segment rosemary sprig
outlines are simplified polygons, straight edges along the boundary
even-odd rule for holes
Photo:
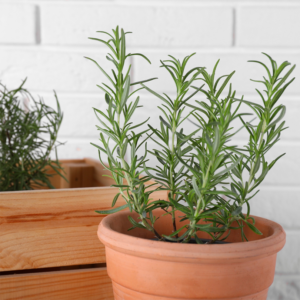
[[[162,238],[155,230],[153,226],[154,220],[152,214],[153,205],[158,205],[150,202],[150,196],[155,190],[149,188],[146,184],[150,177],[142,175],[143,165],[147,162],[146,158],[147,152],[147,138],[142,137],[148,131],[143,131],[137,132],[138,128],[144,124],[147,120],[139,124],[133,124],[131,120],[137,108],[142,107],[139,105],[140,99],[138,96],[135,100],[130,100],[137,90],[130,92],[130,87],[138,84],[130,82],[130,73],[131,65],[124,71],[126,59],[130,56],[140,56],[150,62],[145,56],[139,53],[129,54],[126,53],[126,33],[117,26],[112,35],[104,32],[110,38],[106,41],[100,39],[90,38],[105,44],[111,51],[106,58],[115,66],[112,70],[112,75],[107,74],[98,63],[91,58],[87,58],[95,63],[110,82],[110,86],[104,83],[98,87],[105,92],[105,100],[108,106],[106,113],[94,108],[95,113],[101,125],[96,127],[100,132],[100,138],[101,146],[95,145],[98,149],[100,161],[105,168],[111,171],[111,177],[117,182],[114,186],[119,188],[119,193],[115,198],[113,202],[113,207],[117,201],[119,195],[121,195],[127,204],[120,207],[105,211],[96,211],[99,213],[106,214],[113,213],[128,207],[129,209],[138,212],[141,221],[138,222],[130,218],[133,228],[139,227],[148,229],[153,232],[158,238]],[[145,147],[145,154],[139,158],[136,153],[140,147]],[[107,155],[108,165],[103,162],[102,154]],[[130,164],[126,160],[126,154],[130,154]],[[147,82],[156,78],[152,78],[138,82],[139,83]],[[151,217],[147,217],[148,212]]]
[[[24,87],[25,79],[20,86],[13,90],[9,90],[2,84],[0,84],[0,187],[0,191],[5,191],[28,190],[37,187],[45,187],[54,188],[49,180],[52,175],[48,172],[52,169],[56,173],[63,177],[63,172],[59,161],[58,161],[56,149],[61,143],[57,142],[57,135],[63,119],[63,114],[56,94],[57,111],[45,104],[42,99],[36,100]],[[57,158],[53,161],[50,156],[52,150],[54,150]],[[28,103],[22,104],[22,99],[25,99]]]

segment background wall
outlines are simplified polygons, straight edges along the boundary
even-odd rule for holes
[[[269,293],[269,300],[300,300],[300,220],[299,216],[300,202],[300,177],[298,172],[300,163],[300,128],[299,124],[300,106],[300,0],[247,1],[221,0],[169,1],[165,0],[155,1],[100,1],[26,0],[20,1],[12,0],[6,1],[0,0],[0,80],[10,87],[16,87],[24,78],[28,77],[26,87],[34,93],[44,97],[46,102],[54,105],[53,88],[57,92],[65,115],[60,134],[60,141],[67,141],[66,145],[59,148],[59,158],[90,157],[97,157],[97,151],[88,143],[97,141],[98,133],[95,127],[96,120],[91,107],[106,108],[103,95],[96,86],[104,80],[103,76],[92,63],[82,57],[88,56],[100,61],[104,68],[108,66],[105,57],[106,50],[102,44],[86,39],[90,36],[98,37],[97,30],[110,30],[117,25],[135,33],[128,37],[128,52],[142,52],[150,58],[152,65],[138,57],[132,59],[133,68],[131,76],[133,81],[159,76],[160,80],[149,84],[155,91],[173,93],[175,88],[164,70],[159,69],[159,59],[166,59],[169,53],[180,58],[197,51],[190,65],[207,66],[210,71],[215,63],[220,57],[219,75],[228,74],[233,70],[237,70],[233,80],[234,88],[238,90],[238,95],[244,94],[246,99],[259,101],[254,90],[257,85],[249,81],[250,78],[259,79],[265,73],[259,65],[246,63],[250,59],[257,59],[267,61],[260,53],[264,51],[270,54],[279,62],[286,60],[298,65],[293,75],[298,78],[288,89],[281,101],[287,106],[286,124],[291,128],[284,132],[282,139],[270,157],[286,152],[286,156],[272,170],[252,204],[252,213],[280,222],[287,232],[287,243],[283,251],[279,254],[275,281]],[[150,114],[153,126],[158,126],[158,111],[156,107],[159,102],[148,94],[142,91],[141,95],[144,107],[136,117],[136,121],[142,120]],[[246,142],[243,132],[237,139],[237,143]]]

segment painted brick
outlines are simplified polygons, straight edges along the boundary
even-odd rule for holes
[[[94,86],[100,83],[105,79],[101,73],[93,63],[83,58],[83,56],[88,56],[98,61],[104,69],[111,69],[111,64],[105,58],[106,50],[98,51],[83,49],[75,51],[70,51],[70,49],[61,49],[55,50],[44,48],[26,48],[22,49],[6,47],[0,49],[0,63],[1,67],[0,72],[1,79],[8,84],[17,84],[21,78],[28,77],[28,88],[45,91],[49,91],[54,88],[59,91],[70,92],[95,92],[99,90]],[[250,81],[250,78],[260,79],[264,75],[264,71],[259,65],[247,63],[247,59],[263,59],[264,57],[255,53],[244,54],[226,53],[221,52],[211,53],[204,52],[193,57],[188,67],[189,68],[196,66],[207,66],[208,70],[212,69],[215,62],[221,57],[218,75],[227,74],[233,70],[237,71],[232,81],[233,87],[239,91],[237,95],[252,95],[255,90],[259,85]],[[159,68],[159,59],[167,59],[167,52],[155,53],[146,51],[147,56],[151,59],[153,65],[150,65],[139,57],[133,59],[133,81],[145,79],[153,77],[159,77],[159,79],[148,84],[152,88],[158,92],[176,93],[175,85],[166,71]],[[279,54],[273,56],[279,61],[287,59],[293,62],[300,64],[300,53],[298,54]],[[296,80],[286,91],[286,95],[300,93],[300,86]],[[293,75],[300,79],[300,68],[296,68]],[[175,56],[182,59],[184,55],[175,53]]]
[[[100,35],[95,33],[97,30],[110,31],[118,25],[122,26],[126,31],[134,31],[133,35],[128,36],[128,45],[135,45],[155,47],[156,46],[177,46],[181,47],[198,46],[223,46],[227,47],[232,45],[233,27],[233,11],[231,7],[184,6],[180,4],[159,5],[153,6],[148,4],[144,5],[140,5],[140,3],[120,5],[96,5],[90,2],[90,5],[76,5],[60,4],[43,5],[41,8],[42,32],[42,41],[44,44],[65,45],[95,45],[95,42],[89,41],[87,37]]]
[[[269,219],[274,221],[282,225],[286,229],[300,229],[300,221],[299,217],[298,212],[300,208],[300,188],[294,187],[295,188],[281,187],[260,187],[259,189],[260,191],[254,198],[250,200],[251,210],[251,214]],[[244,207],[244,211],[246,212],[246,207]]]
[[[300,102],[300,101],[296,100],[292,100],[287,96],[282,96],[282,98],[276,103],[286,105],[286,114],[284,118],[286,122],[285,125],[289,128],[283,132],[280,138],[282,140],[296,141],[300,141],[300,131],[298,130],[299,126]],[[246,129],[243,129],[235,135],[234,140],[244,140],[249,138],[249,135]],[[255,96],[250,96],[246,99],[258,103],[262,103],[262,101],[259,97],[259,95]],[[250,107],[244,104],[240,107],[242,112],[253,113]],[[234,128],[240,128],[242,123],[238,118],[233,123]],[[248,121],[252,120],[255,116],[254,115],[246,117],[245,115],[244,120]],[[257,125],[258,121],[257,119],[252,122],[253,125]]]
[[[103,81],[107,82],[105,77],[93,62],[87,60],[83,56],[88,56],[98,61],[104,69],[111,70],[111,65],[105,58],[106,52],[93,52],[89,51],[75,52],[71,52],[68,50],[55,51],[49,50],[35,49],[2,48],[0,51],[0,77],[3,82],[10,86],[15,87],[23,78],[28,77],[27,88],[31,90],[46,91],[51,91],[54,89],[59,92],[97,92],[101,91],[95,86]]]
[[[281,158],[280,158],[269,172],[263,181],[262,186],[266,187],[275,186],[282,186],[291,187],[296,186],[300,187],[300,176],[297,176],[299,168],[300,162],[300,143],[292,143],[283,141],[279,141],[265,156],[266,161],[270,163],[272,161],[285,152],[285,155]],[[244,146],[245,142],[238,141],[236,142],[233,141],[232,144],[240,146]]]
[[[296,186],[300,187],[300,176],[296,175],[299,173],[300,157],[300,144],[291,144],[282,142],[279,142],[273,149],[268,152],[266,156],[266,160],[270,162],[281,154],[286,153],[286,155],[277,161],[276,165],[273,167],[267,175],[264,181],[264,185],[287,186]]]
[[[0,43],[7,44],[32,44],[36,43],[36,30],[35,26],[36,22],[36,8],[34,5],[26,4],[10,4],[0,3]]]
[[[88,157],[98,159],[98,152],[96,148],[89,143],[92,142],[98,145],[98,141],[94,139],[88,140],[90,139],[70,139],[72,138],[65,139],[59,138],[58,140],[61,142],[65,142],[65,144],[64,145],[60,145],[57,149],[58,154],[58,158],[61,159],[81,158]],[[51,156],[54,157],[54,151]]]
[[[102,146],[98,139],[92,138],[90,138],[86,137],[88,138],[76,139],[78,138],[59,139],[60,142],[65,142],[64,145],[60,145],[57,149],[59,159],[63,159],[82,158],[88,157],[93,158],[98,160],[99,159],[98,150],[95,146],[91,145],[91,143]],[[107,162],[107,157],[105,154],[101,153],[101,155],[102,161]],[[110,149],[113,149],[115,145],[114,144],[110,142]],[[51,156],[55,158],[55,154],[53,150]],[[125,158],[126,160],[126,155]]]
[[[290,6],[243,6],[237,10],[237,45],[251,47],[257,46],[284,47],[300,47],[300,42],[299,36],[300,34],[300,17],[299,19],[300,10],[300,6]]]
[[[300,299],[300,276],[298,275],[275,275],[275,278],[273,283],[269,290],[268,296],[267,300],[296,300]]]
[[[103,111],[107,109],[107,105],[104,99],[104,94],[100,93],[99,92],[99,96],[91,96],[87,95],[83,96],[71,95],[67,95],[58,93],[58,97],[60,102],[61,108],[64,113],[64,117],[59,133],[60,139],[73,138],[84,138],[97,139],[99,136],[99,132],[96,127],[96,125],[101,126],[94,113],[93,107],[94,107]],[[56,107],[54,96],[47,93],[47,95],[43,97],[46,103],[52,107]]]
[[[298,231],[286,231],[287,236],[286,239],[286,244],[282,250],[278,253],[277,257],[276,272],[280,274],[299,274],[300,266],[300,232]]]
[[[259,60],[264,62],[271,68],[269,61],[264,55],[260,54],[264,49],[257,51],[217,51],[219,50],[205,51],[201,50],[192,58],[187,66],[187,70],[197,66],[206,68],[211,73],[216,62],[220,59],[217,71],[217,76],[228,74],[235,70],[236,72],[232,78],[233,89],[237,91],[238,96],[244,95],[247,96],[255,93],[255,88],[264,89],[262,84],[252,82],[250,79],[262,80],[262,76],[266,76],[265,70],[258,64],[246,62],[249,60]],[[146,62],[142,62],[134,57],[133,62],[135,80],[156,77],[160,79],[150,82],[149,86],[158,92],[175,93],[176,89],[171,77],[166,70],[159,68],[160,64],[160,60],[166,60],[170,54],[181,60],[186,56],[191,54],[192,52],[174,50],[148,51],[135,49],[136,52],[142,52],[151,60],[152,64],[146,67]],[[300,52],[273,52],[267,51],[279,64],[286,60],[296,65],[300,65]],[[300,68],[296,68],[291,77],[298,78],[286,89],[285,94],[300,94],[300,86],[298,83],[300,76]]]

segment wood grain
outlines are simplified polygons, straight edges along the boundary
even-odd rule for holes
[[[105,210],[111,208],[111,203],[118,190],[113,187],[98,187],[92,188],[45,190],[16,192],[6,192],[0,193],[0,271],[18,270],[99,263],[105,262],[104,246],[99,241],[96,234],[98,226],[104,216],[93,212],[99,209]],[[153,199],[165,199],[166,191],[153,193]],[[125,202],[120,196],[116,206],[124,206]]]
[[[94,166],[86,164],[87,163],[69,163],[67,164],[63,164],[64,169],[65,173],[64,176],[66,177],[67,181],[63,178],[61,176],[60,180],[61,180],[60,188],[73,188],[88,187],[92,187],[94,186],[93,182],[94,174]]]
[[[102,187],[98,188],[47,190],[7,193],[1,193],[0,197],[0,271],[29,269],[73,265],[98,263],[105,262],[104,248],[96,236],[97,227],[104,216],[94,213],[98,209],[109,209],[113,198],[116,193],[116,188]],[[121,197],[117,205],[124,205],[124,201]]]
[[[94,175],[93,182],[94,186],[110,186],[114,184],[115,184],[115,182],[112,178],[102,175],[111,175],[111,172],[105,169],[104,168],[97,160],[90,158],[85,158],[84,161],[86,164],[94,167]]]
[[[97,214],[93,211],[100,209],[103,210],[111,208],[111,203],[118,189],[110,186],[115,183],[110,177],[103,177],[103,174],[109,174],[98,161],[92,159],[68,160],[61,161],[70,183],[66,183],[58,174],[51,177],[51,181],[57,190],[43,189],[33,191],[7,192],[0,193],[0,271],[29,270],[27,274],[4,275],[0,273],[0,300],[53,300],[110,300],[114,299],[110,280],[104,268],[86,269],[81,269],[69,271],[59,271],[31,273],[31,269],[58,267],[92,264],[105,262],[105,256],[104,247],[98,239],[96,234],[98,225],[105,216]],[[166,198],[168,192],[163,191],[152,194],[153,200]],[[119,196],[116,206],[124,205],[125,201]],[[73,188],[86,186],[95,186],[92,188]]]
[[[70,271],[60,271],[29,274],[0,276],[0,299],[3,300],[73,300],[112,300],[114,299],[112,290],[111,281],[108,276],[105,268],[96,268],[94,269],[85,269]]]

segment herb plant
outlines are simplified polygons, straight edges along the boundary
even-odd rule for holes
[[[196,67],[186,71],[187,62],[194,54],[186,57],[181,61],[172,56],[168,60],[161,61],[161,65],[169,74],[175,83],[176,95],[173,99],[166,94],[160,95],[144,84],[154,78],[130,83],[130,64],[126,72],[123,72],[126,58],[133,55],[138,55],[151,62],[141,53],[126,54],[126,33],[117,27],[112,34],[101,32],[108,35],[108,40],[91,38],[107,45],[111,51],[106,58],[115,65],[111,76],[95,61],[91,59],[100,69],[110,82],[110,85],[103,83],[100,87],[105,94],[105,100],[108,106],[106,112],[93,108],[101,126],[97,126],[100,131],[100,146],[94,145],[98,148],[100,160],[104,167],[111,171],[111,175],[120,191],[113,200],[112,206],[114,206],[120,194],[128,204],[106,211],[98,211],[98,213],[109,214],[128,208],[137,212],[141,221],[137,222],[129,217],[134,229],[138,227],[151,230],[159,240],[167,240],[187,243],[193,238],[198,243],[204,243],[197,235],[198,231],[207,232],[211,237],[210,243],[226,239],[232,230],[240,229],[242,238],[248,240],[243,229],[245,225],[258,234],[262,234],[255,226],[255,220],[251,217],[249,200],[258,193],[257,188],[282,154],[270,163],[266,161],[265,155],[279,140],[282,131],[286,129],[283,119],[286,109],[284,105],[277,104],[284,91],[294,79],[287,81],[295,66],[290,68],[283,74],[290,64],[286,61],[279,65],[268,55],[264,53],[271,63],[271,70],[261,61],[249,61],[262,65],[268,75],[261,80],[255,81],[264,85],[265,90],[256,89],[261,101],[260,104],[237,97],[230,81],[235,72],[216,78],[218,60],[210,74],[204,67]],[[149,129],[143,131],[138,128],[148,122],[149,118],[140,124],[133,124],[131,120],[134,113],[139,107],[139,97],[134,100],[129,99],[140,89],[144,89],[162,101],[160,107],[160,128],[155,128],[148,124]],[[152,213],[153,209],[162,209],[172,215],[173,231],[172,235],[159,235],[154,229],[155,219]],[[241,130],[245,130],[249,135],[249,143],[242,147],[231,145],[230,140]],[[150,194],[157,190],[168,190],[168,198],[150,202]],[[191,133],[186,134],[183,124],[189,120],[195,125],[195,130]],[[246,122],[245,117],[253,114],[240,111],[245,104],[252,109],[254,118]],[[189,220],[186,225],[176,229],[176,211],[180,212],[180,221]],[[147,155],[153,155],[159,164],[155,167],[148,167]],[[157,145],[156,149],[147,150],[147,139],[152,139]],[[141,147],[145,148],[143,157],[137,157],[137,150]],[[236,130],[233,124],[234,120],[240,120],[242,126]],[[130,86],[140,84],[138,89],[130,92]],[[205,101],[194,100],[201,94],[205,97]],[[103,162],[102,154],[107,155],[108,165]],[[243,215],[242,208],[245,204],[247,212]],[[126,153],[130,153],[130,161],[126,160]],[[146,184],[151,179],[155,184]]]
[[[98,86],[101,90],[105,92],[105,100],[108,107],[106,113],[94,107],[94,111],[101,125],[97,127],[100,132],[100,136],[101,146],[92,144],[98,148],[100,161],[105,168],[111,171],[111,176],[115,181],[120,192],[114,197],[112,206],[114,206],[120,194],[124,198],[127,204],[123,206],[112,209],[110,213],[116,212],[128,207],[138,213],[141,219],[141,223],[137,223],[131,218],[130,220],[134,227],[139,227],[146,228],[158,235],[153,226],[155,220],[151,217],[148,223],[146,213],[150,211],[160,204],[160,201],[156,202],[150,202],[150,195],[155,191],[149,186],[144,185],[150,179],[146,176],[142,176],[143,166],[146,162],[147,146],[146,141],[148,137],[144,138],[142,137],[146,132],[138,129],[149,120],[133,125],[132,120],[133,113],[139,108],[139,97],[131,101],[130,98],[142,87],[130,92],[130,87],[153,80],[153,78],[137,82],[130,82],[130,74],[131,64],[126,68],[125,64],[128,57],[133,56],[140,56],[150,63],[149,59],[140,53],[126,53],[126,34],[130,33],[118,28],[113,31],[113,35],[99,31],[109,36],[108,41],[96,38],[89,38],[102,43],[108,46],[111,51],[105,58],[113,64],[112,74],[110,75],[93,59],[85,57],[97,65],[97,66],[110,82],[110,86],[104,83]],[[145,155],[138,157],[137,152],[140,147],[145,147]],[[107,155],[108,165],[104,164],[101,154]],[[126,153],[130,153],[130,164],[125,160]],[[101,214],[106,212],[98,211]]]
[[[26,81],[25,79],[20,86],[13,90],[9,90],[2,84],[0,84],[0,187],[0,191],[6,191],[29,190],[38,187],[45,187],[54,188],[49,180],[52,175],[47,171],[52,170],[56,173],[62,176],[62,169],[57,157],[56,148],[59,144],[57,141],[58,132],[63,118],[58,99],[56,94],[57,111],[45,104],[42,99],[35,100],[28,90],[23,87]],[[55,150],[56,156],[55,161],[50,158],[51,150]]]

